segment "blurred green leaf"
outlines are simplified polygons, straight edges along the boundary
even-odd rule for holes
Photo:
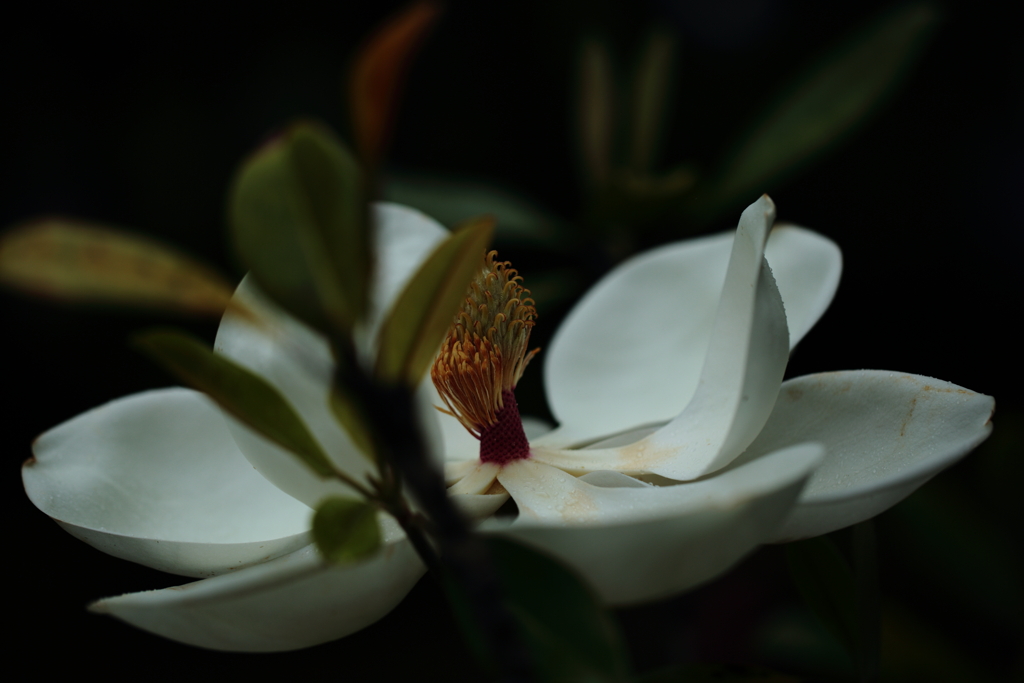
[[[707,664],[687,664],[656,671],[636,678],[637,683],[746,683],[752,681],[763,683],[798,683],[801,679],[763,667]]]
[[[674,44],[672,36],[664,31],[656,31],[649,37],[634,77],[632,97],[632,132],[630,148],[630,167],[635,174],[645,174],[651,171],[662,134],[670,90]]]
[[[331,562],[340,563],[355,562],[372,554],[381,546],[381,536],[375,507],[363,500],[333,496],[320,502],[313,517],[312,528],[312,537],[319,551]]]
[[[372,438],[367,426],[369,424],[363,412],[362,404],[347,388],[339,387],[336,383],[332,388],[329,398],[329,405],[333,414],[361,453],[371,459],[375,459],[375,451]]]
[[[851,661],[855,661],[859,651],[859,638],[856,585],[853,573],[832,540],[826,535],[785,545],[790,574],[802,598],[811,610],[846,649],[850,656]]]
[[[401,84],[415,51],[438,14],[439,9],[436,3],[420,1],[412,4],[381,27],[366,43],[356,56],[351,75],[349,99],[354,137],[362,160],[375,167],[383,154],[395,116],[396,102]]]
[[[470,217],[485,214],[495,215],[496,220],[496,241],[552,248],[562,246],[571,241],[569,227],[565,222],[515,194],[483,183],[462,181],[408,174],[391,174],[382,188],[385,199],[417,208],[452,230]]]
[[[229,197],[229,216],[236,248],[263,291],[290,312],[319,329],[347,332],[365,312],[371,260],[368,221],[362,174],[353,156],[327,129],[313,122],[296,122],[250,157],[238,171]]]
[[[435,356],[460,306],[466,297],[471,280],[481,269],[486,249],[493,235],[494,220],[486,216],[470,220],[441,243],[409,281],[383,322],[379,337],[379,348],[375,371],[376,376],[386,381],[402,382],[415,387]]]
[[[53,217],[30,221],[14,227],[0,238],[0,282],[30,294],[72,303],[99,303],[148,308],[167,309],[197,315],[221,316],[231,301],[233,288],[220,274],[190,258],[156,242],[108,227],[65,218]]]
[[[293,453],[318,475],[328,477],[335,472],[328,458],[293,408],[279,392],[262,378],[213,351],[202,342],[182,332],[171,330],[155,330],[138,334],[134,339],[134,344],[157,361],[188,385],[204,392],[227,412],[262,435]]]
[[[757,118],[758,123],[740,142],[703,200],[708,206],[720,209],[733,202],[761,194],[779,181],[782,176],[838,140],[877,108],[908,72],[936,20],[936,13],[928,2],[905,5],[886,14],[859,32],[833,52],[821,59],[786,90],[784,95]]]
[[[623,681],[628,679],[627,658],[614,623],[589,587],[561,564],[544,554],[508,539],[492,537],[487,542],[498,569],[507,606],[516,618],[542,681]]]
[[[611,175],[615,124],[615,104],[614,79],[610,57],[606,44],[596,39],[588,39],[580,47],[578,98],[577,110],[581,164],[584,178],[590,186],[599,188],[607,183]]]

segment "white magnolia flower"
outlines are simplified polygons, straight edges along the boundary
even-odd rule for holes
[[[835,372],[781,381],[790,351],[824,312],[838,284],[842,258],[833,242],[800,227],[777,227],[769,236],[774,210],[766,196],[744,211],[737,231],[665,246],[634,257],[610,273],[581,300],[545,351],[544,380],[558,428],[519,447],[499,448],[481,461],[480,444],[453,418],[428,408],[443,403],[427,378],[421,392],[432,443],[445,464],[454,499],[473,516],[485,518],[512,496],[521,514],[504,532],[546,550],[579,571],[612,605],[654,599],[686,589],[717,575],[759,544],[819,535],[870,518],[894,504],[981,442],[989,434],[993,399],[939,380],[882,370]],[[67,531],[106,552],[172,573],[207,578],[184,586],[99,600],[92,608],[174,640],[219,650],[265,651],[301,648],[347,635],[382,617],[404,597],[425,569],[397,526],[384,518],[385,547],[369,560],[349,566],[327,566],[309,544],[310,508],[327,493],[348,493],[342,483],[320,480],[293,457],[222,414],[205,396],[174,387],[125,397],[74,418],[41,436],[22,475],[30,499]],[[331,359],[324,341],[266,303],[246,279],[237,292],[273,322],[263,327],[226,315],[215,348],[271,381],[288,397],[338,466],[357,476],[370,468],[326,406]],[[367,339],[372,339],[384,310],[446,231],[412,209],[386,204],[378,206],[378,267]],[[519,423],[505,420],[506,443],[516,442]]]

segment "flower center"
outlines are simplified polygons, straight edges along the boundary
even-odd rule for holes
[[[442,411],[457,418],[468,431],[481,441],[480,457],[483,462],[493,462],[503,465],[515,460],[529,457],[529,446],[523,430],[513,391],[528,363],[539,349],[526,352],[536,313],[529,291],[521,285],[521,278],[508,262],[494,262],[497,251],[491,251],[485,258],[481,271],[471,284],[462,308],[457,314],[431,369],[431,377],[447,409]]]

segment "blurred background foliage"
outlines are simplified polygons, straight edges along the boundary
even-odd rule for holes
[[[537,296],[540,319],[533,338],[543,348],[576,295],[621,258],[651,245],[734,226],[739,209],[764,189],[772,192],[781,218],[824,232],[842,247],[847,266],[836,302],[789,363],[788,376],[833,369],[885,368],[939,377],[997,397],[994,435],[978,451],[877,520],[882,596],[882,680],[921,681],[1004,680],[1023,675],[1021,529],[1018,503],[1024,433],[1018,353],[1020,218],[1010,210],[1024,184],[1024,62],[1008,11],[982,3],[812,3],[793,0],[480,2],[451,0],[409,74],[385,171],[385,195],[424,208],[448,225],[483,210],[497,214],[499,254],[513,261]],[[9,120],[3,142],[0,226],[41,214],[62,214],[137,229],[237,276],[241,272],[225,241],[225,197],[231,174],[261,139],[296,116],[313,116],[343,130],[342,77],[355,45],[401,2],[245,6],[211,16],[194,8],[20,7],[2,29],[2,86]],[[15,651],[40,657],[58,647],[69,662],[118,674],[132,670],[120,652],[143,653],[169,674],[330,670],[361,678],[415,674],[424,664],[446,667],[451,680],[475,680],[478,675],[437,584],[425,579],[390,616],[350,638],[304,652],[254,657],[192,650],[85,613],[81,606],[99,596],[171,585],[180,579],[104,556],[58,530],[24,498],[17,472],[33,437],[64,419],[121,395],[171,383],[167,375],[127,347],[128,335],[141,327],[170,321],[210,340],[216,325],[159,314],[61,307],[2,293],[6,394],[4,487],[23,577],[12,624],[21,635]],[[765,665],[815,680],[847,677],[851,668],[839,644],[803,605],[788,576],[783,548],[765,547],[720,580],[680,598],[616,612],[638,672],[688,662]],[[879,107],[793,164],[756,177],[730,177],[730,161],[743,156],[742,136],[768,120],[759,113],[835,57],[836,49],[888,11],[924,17],[930,37],[897,87],[880,94]],[[609,73],[617,135],[606,140],[610,163],[604,172],[583,141],[579,104],[583,68]],[[641,99],[631,81],[646,52],[669,73],[663,131],[651,136],[628,126]],[[522,379],[520,403],[526,413],[547,416],[539,366]],[[442,200],[455,182],[460,205]],[[637,153],[636,137],[656,141]]]

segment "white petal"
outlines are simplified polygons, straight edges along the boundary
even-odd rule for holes
[[[720,300],[735,233],[731,232],[663,246],[626,260],[593,287],[573,309],[544,352],[544,377],[551,410],[562,426],[539,443],[553,447],[564,447],[640,425],[667,421],[680,413],[696,392]],[[826,238],[803,228],[780,226],[772,230],[764,253],[775,277],[789,321],[790,347],[795,346],[822,314],[835,293],[841,269],[839,248]]]
[[[837,291],[842,270],[842,256],[839,248],[835,243],[819,234],[798,226],[777,224],[773,229],[765,248],[765,257],[771,268],[785,307],[790,336],[790,348],[794,348],[825,312]]]
[[[774,207],[766,195],[743,213],[733,246],[728,271],[697,391],[683,412],[649,436],[633,444],[614,448],[559,451],[534,447],[533,454],[538,459],[574,473],[604,469],[632,472],[650,472],[678,480],[694,479],[725,466],[755,438],[771,412],[788,359],[789,339],[784,309],[770,270],[763,257],[763,249],[774,215]]]
[[[215,349],[265,378],[281,391],[299,413],[324,449],[341,469],[353,475],[364,475],[372,469],[370,463],[357,449],[333,416],[328,405],[329,387],[335,362],[323,337],[283,312],[258,291],[251,277],[246,276],[234,295],[259,313],[260,323],[255,323],[230,311],[225,315],[217,334]],[[418,211],[392,204],[377,204],[377,230],[375,234],[377,261],[372,287],[370,321],[363,337],[373,338],[382,317],[413,272],[448,231]],[[351,495],[349,488],[333,480],[321,480],[295,457],[233,420],[228,420],[231,430],[244,454],[263,476],[289,494],[311,506],[327,495]],[[433,430],[436,418],[429,414],[427,421],[428,432]],[[419,399],[428,400],[425,392]]]
[[[771,539],[778,542],[825,534],[875,516],[906,497],[935,474],[958,460],[984,440],[991,431],[990,417],[995,406],[992,398],[941,380],[895,372],[879,371],[846,371],[805,376],[784,382],[772,414],[759,438],[730,466],[739,466],[785,445],[808,440],[820,441],[826,448],[827,457],[811,478],[787,522]]]
[[[89,607],[94,611],[108,613],[144,630],[184,643],[216,650],[262,652],[294,650],[344,637],[380,619],[398,604],[425,571],[407,539],[386,545],[381,552],[361,563],[335,567],[325,564],[311,546],[290,555],[233,573],[169,589],[129,594],[102,600]]]
[[[808,474],[821,459],[821,447],[813,443],[782,450],[755,469],[740,468],[696,482],[661,488],[617,479],[621,474],[607,472],[585,476],[599,486],[533,460],[524,460],[505,466],[498,479],[509,491],[520,508],[520,518],[506,533],[538,547],[559,558],[584,576],[605,600],[619,605],[661,598],[695,586],[721,573],[753,548],[782,521],[795,500]]]
[[[100,406],[44,433],[34,444],[34,457],[22,470],[27,494],[33,503],[75,536],[108,553],[164,571],[191,576],[211,576],[291,552],[307,543],[311,509],[269,484],[246,461],[231,438],[219,409],[201,394],[185,389],[164,389],[137,394]]]

